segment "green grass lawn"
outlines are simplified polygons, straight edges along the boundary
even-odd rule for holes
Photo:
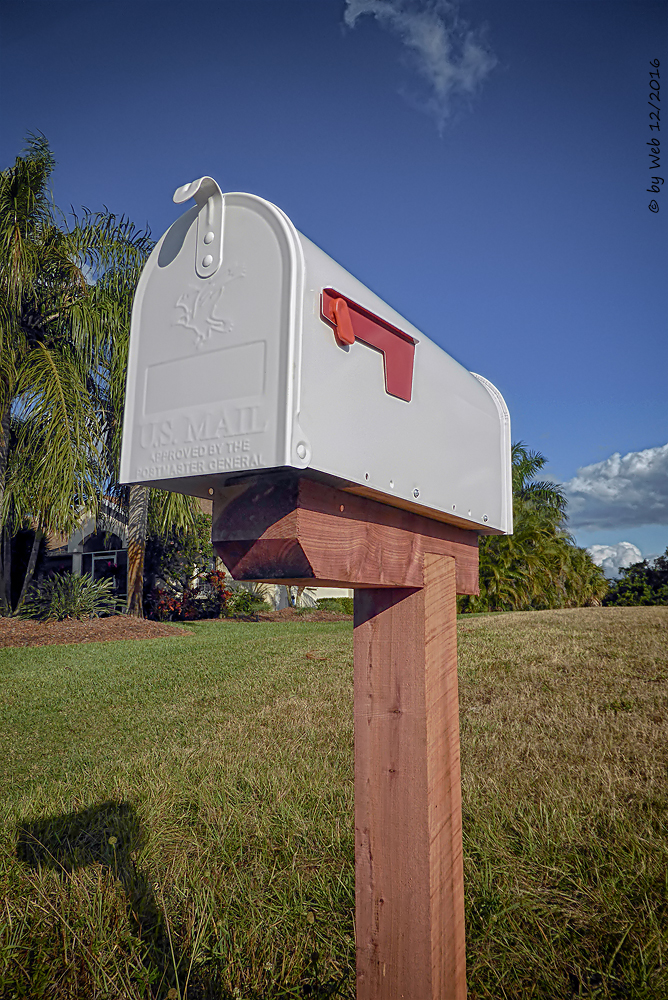
[[[354,905],[352,627],[351,623],[200,623],[176,638],[12,649],[0,651],[0,990],[1,998],[196,998],[354,996]],[[463,617],[459,622],[462,767],[469,998],[668,998],[668,608],[610,608]]]

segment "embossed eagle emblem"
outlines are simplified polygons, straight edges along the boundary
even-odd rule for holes
[[[245,266],[235,265],[226,269],[213,288],[206,286],[202,288],[192,286],[180,295],[175,304],[175,308],[181,310],[183,314],[176,321],[176,325],[180,325],[193,332],[197,349],[210,339],[212,333],[224,334],[231,332],[234,324],[219,313],[218,309],[227,284],[235,278],[246,276]]]

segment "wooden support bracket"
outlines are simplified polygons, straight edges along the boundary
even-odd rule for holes
[[[455,558],[457,594],[478,594],[478,533],[339,490],[319,482],[291,474],[277,473],[250,478],[242,483],[219,491],[214,495],[212,544],[235,579],[264,581],[290,585],[345,587],[423,587],[423,553],[430,551]]]
[[[225,490],[214,498],[213,544],[235,578],[289,584],[355,587],[354,651],[356,955],[357,1000],[463,1000],[466,994],[464,912],[456,636],[456,593],[477,593],[477,534],[295,476],[278,474],[259,477]]]

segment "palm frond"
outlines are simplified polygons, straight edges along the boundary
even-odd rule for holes
[[[99,453],[100,429],[96,414],[86,393],[82,393],[82,364],[78,357],[48,349],[44,344],[37,344],[24,360],[19,373],[14,410],[15,441],[7,471],[7,492],[14,494],[14,503],[21,514],[34,520],[46,529],[68,531],[77,523],[76,506],[85,501],[90,510],[95,510],[100,489],[101,463]]]
[[[521,499],[554,508],[563,513],[565,512],[568,503],[564,489],[560,484],[545,481],[526,483],[521,492]]]
[[[148,521],[149,531],[156,534],[165,535],[169,531],[184,531],[193,530],[195,525],[195,516],[200,509],[196,498],[176,493],[153,489],[149,501]]]

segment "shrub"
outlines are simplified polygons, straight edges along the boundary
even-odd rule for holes
[[[147,539],[144,569],[144,600],[147,610],[155,605],[157,591],[174,599],[177,605],[182,603],[186,592],[202,591],[198,598],[197,605],[212,589],[211,583],[212,567],[215,563],[215,554],[210,543],[211,517],[198,512],[194,517],[194,525],[188,530],[174,529],[164,534],[154,526]],[[192,618],[195,606],[183,607],[178,613],[182,618],[188,610],[188,616]],[[210,613],[196,614],[195,617],[211,617],[221,612],[212,609]]]
[[[225,614],[227,603],[232,593],[227,584],[226,574],[220,570],[215,570],[208,573],[204,578],[207,594],[205,598],[205,606],[207,613],[214,617]]]
[[[88,575],[76,575],[70,572],[52,574],[33,583],[29,589],[19,613],[20,618],[46,621],[63,620],[67,618],[81,619],[115,614],[118,610],[117,601],[113,594],[113,580],[109,578],[95,581]]]
[[[269,606],[265,602],[263,594],[257,591],[251,591],[245,588],[240,587],[232,591],[225,604],[225,614],[229,616],[245,616],[255,614],[261,610],[270,610]]]
[[[240,587],[231,591],[226,585],[225,573],[218,571],[213,571],[199,578],[203,585],[196,589],[184,587],[180,593],[160,587],[153,588],[146,596],[145,605],[147,617],[160,621],[190,620],[253,615],[262,610],[271,610],[270,606],[265,602],[263,589],[259,586],[250,589]]]
[[[200,599],[198,592],[186,587],[180,595],[156,586],[145,598],[146,617],[160,621],[189,620],[215,616],[207,611],[204,600]]]
[[[354,598],[350,597],[336,597],[334,598],[320,598],[317,602],[318,609],[336,611],[346,614],[352,615],[354,610]]]
[[[145,597],[145,609],[147,617],[159,621],[190,620],[218,617],[227,613],[227,602],[233,593],[225,585],[225,573],[218,571],[213,571],[200,578],[204,585],[196,589],[185,586],[179,594],[173,590],[155,586]]]

